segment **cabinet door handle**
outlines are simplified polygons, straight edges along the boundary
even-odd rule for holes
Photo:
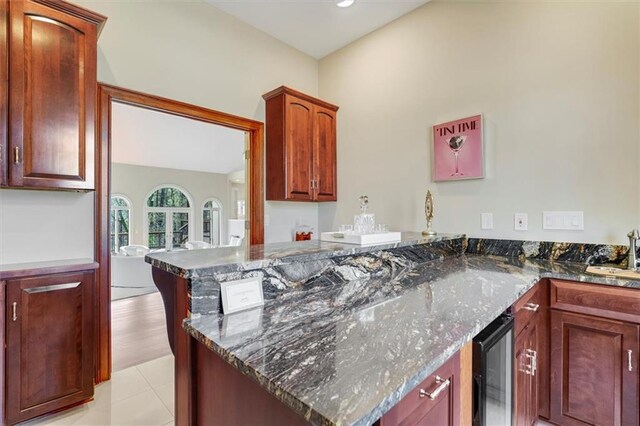
[[[19,147],[15,147],[14,150],[14,164],[18,165],[19,163],[20,165],[20,149]]]
[[[530,303],[526,303],[523,307],[523,309],[535,312],[538,311],[539,307],[539,304]]]
[[[531,376],[535,376],[537,369],[537,352],[533,350],[529,349],[526,349],[526,357],[530,359],[531,361],[530,366],[528,366],[528,370],[527,371]]]
[[[631,372],[633,371],[632,357],[633,351],[629,349],[630,350],[627,350],[628,371]]]
[[[420,398],[426,397],[432,400],[436,399],[440,393],[450,385],[450,379],[445,380],[439,376],[436,376],[436,384],[440,385],[430,393],[422,389],[419,390],[419,394]]]
[[[37,287],[29,288],[24,290],[25,292],[30,294],[39,293],[62,290],[70,289],[78,287],[82,282],[72,282],[70,283],[58,284],[46,286]]]
[[[13,302],[12,305],[12,320],[13,322],[17,321],[17,302]]]

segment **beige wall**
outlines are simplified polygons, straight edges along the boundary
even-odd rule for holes
[[[313,95],[317,94],[318,64],[316,60],[211,6],[198,1],[136,2],[79,0],[79,3],[109,17],[99,41],[99,79],[107,83],[175,99],[258,120],[264,122],[264,102],[261,96],[270,90],[284,84]],[[291,230],[298,219],[317,227],[318,207],[266,202],[265,213],[269,218],[269,225],[265,229],[265,240],[269,242],[290,240]]]
[[[193,202],[193,220],[194,228],[193,240],[202,241],[202,208],[205,201],[210,198],[217,198],[223,204],[223,229],[221,235],[222,242],[227,244],[226,231],[226,221],[233,210],[229,198],[229,189],[231,185],[226,174],[219,174],[162,168],[112,163],[112,194],[118,194],[125,195],[132,203],[132,209],[131,244],[149,245],[144,238],[144,210],[147,197],[153,189],[161,185],[175,185],[185,190]]]
[[[338,163],[340,202],[335,206],[320,207],[320,225],[326,228],[350,221],[360,194],[367,193],[378,220],[397,228],[424,229],[423,202],[427,188],[434,192],[436,208],[435,229],[445,232],[464,232],[471,235],[506,238],[627,243],[626,232],[640,224],[639,129],[640,44],[638,3],[591,2],[587,3],[504,2],[478,3],[430,3],[320,61],[320,95],[340,105]],[[472,115],[484,113],[486,179],[443,183],[431,182],[431,125]],[[585,232],[542,231],[542,210],[581,210],[585,212]],[[513,213],[529,213],[529,232],[513,231]],[[494,213],[494,231],[480,231],[480,212]]]
[[[98,79],[103,82],[171,98],[259,120],[264,122],[264,104],[260,95],[280,85],[286,84],[311,94],[317,94],[317,61],[209,5],[195,1],[150,2],[98,0],[77,0],[79,4],[109,17],[99,40],[98,65]],[[0,192],[0,263],[9,263],[79,257],[93,257],[93,194],[65,194],[36,191],[4,191]],[[288,240],[297,219],[317,226],[318,210],[316,206],[300,206],[268,202],[265,209],[271,220],[265,231],[267,241]],[[41,247],[33,251],[25,241],[38,241]],[[69,221],[74,224],[73,233],[61,226]]]

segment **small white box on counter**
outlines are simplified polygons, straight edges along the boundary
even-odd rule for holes
[[[400,242],[401,240],[401,232],[387,232],[368,234],[359,234],[340,232],[323,232],[320,236],[321,241],[333,242],[360,245],[372,245],[389,243]]]

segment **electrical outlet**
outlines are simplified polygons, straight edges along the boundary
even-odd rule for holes
[[[524,213],[515,213],[514,216],[514,229],[517,231],[526,231],[528,228],[528,214]]]
[[[486,230],[494,229],[493,228],[493,214],[491,213],[481,213],[481,229]]]

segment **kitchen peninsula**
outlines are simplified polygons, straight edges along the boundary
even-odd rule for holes
[[[401,243],[370,247],[311,242],[151,254],[146,260],[153,265],[154,279],[163,294],[176,362],[176,424],[311,424],[332,425],[396,424],[414,418],[418,404],[432,404],[442,424],[468,424],[471,418],[470,359],[459,361],[459,351],[465,351],[473,337],[513,305],[517,331],[524,331],[523,321],[531,322],[531,311],[537,312],[539,335],[538,389],[533,419],[540,415],[562,425],[563,408],[550,403],[549,371],[559,366],[550,364],[548,337],[550,311],[560,309],[571,311],[571,285],[585,286],[581,301],[590,314],[599,315],[598,300],[609,300],[609,288],[622,293],[629,302],[615,305],[630,323],[636,320],[640,291],[623,287],[640,287],[638,282],[585,274],[585,263],[619,262],[625,255],[619,247],[578,245],[566,245],[551,251],[551,244],[476,240],[454,235],[425,238],[413,233],[404,233]],[[266,301],[264,307],[228,315],[219,315],[220,283],[250,277],[261,277]],[[632,353],[629,358],[630,373],[622,372],[625,394],[613,402],[613,413],[625,423],[637,420],[637,337],[627,332],[621,344]],[[455,367],[450,380],[439,382],[434,377],[452,359]],[[521,296],[539,298],[536,308],[519,310]],[[515,417],[522,415],[516,394]]]

